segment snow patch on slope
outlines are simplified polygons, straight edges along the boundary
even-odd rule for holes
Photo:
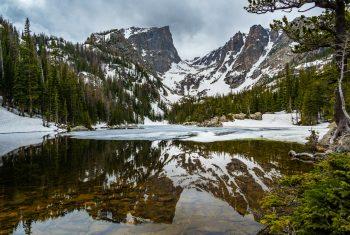
[[[39,132],[52,132],[58,130],[57,126],[52,125],[49,127],[45,127],[43,126],[43,122],[41,118],[35,118],[23,117],[15,114],[2,107],[0,107],[0,134],[18,133]]]
[[[147,28],[142,28],[130,27],[132,28],[123,29],[124,33],[124,37],[127,39],[128,39],[133,35],[139,34],[141,33],[145,33],[149,31],[151,29]]]
[[[237,92],[241,91],[245,89],[249,88],[257,82],[258,82],[261,77],[262,74],[258,75],[260,76],[254,79],[252,77],[254,73],[266,59],[272,49],[274,45],[274,42],[271,41],[271,37],[265,49],[265,52],[252,67],[248,73],[247,72],[246,78],[243,84],[242,84],[237,88],[233,91]]]

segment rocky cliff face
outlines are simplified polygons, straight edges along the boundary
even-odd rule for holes
[[[147,29],[133,27],[128,29],[122,29],[121,31],[125,37],[134,47],[139,53],[146,62],[151,66],[153,70],[160,73],[164,73],[170,69],[172,63],[177,63],[181,61],[173,42],[172,35],[168,26],[160,28],[155,27]]]
[[[233,55],[238,53],[244,45],[245,36],[242,32],[238,32],[222,47],[219,48],[213,51],[201,58],[199,58],[192,63],[194,65],[200,65],[209,66],[214,64],[214,63],[219,65],[224,63],[227,54],[233,54]],[[232,57],[232,55],[230,59],[234,58]]]
[[[124,35],[121,31],[117,29],[111,30],[99,33],[94,33],[86,40],[85,45],[90,46],[88,47],[94,48],[97,53],[99,52],[111,54],[116,55],[127,60],[132,61],[139,64],[145,65],[145,64],[141,56],[124,36]]]
[[[90,36],[86,42],[86,44],[90,44],[102,49],[106,48],[123,57],[143,65],[151,70],[155,73],[163,73],[169,70],[172,63],[179,63],[181,60],[173,43],[172,35],[169,26],[167,26],[160,28],[141,28],[133,27],[125,29],[116,29],[107,31],[100,33],[95,33]]]

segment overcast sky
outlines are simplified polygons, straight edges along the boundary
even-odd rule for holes
[[[76,42],[83,42],[93,32],[97,32],[114,28],[121,28],[133,26],[145,27],[170,25],[175,44],[181,57],[186,59],[202,55],[224,44],[236,31],[248,32],[250,27],[255,24],[260,24],[267,27],[274,18],[280,18],[287,13],[292,18],[298,15],[298,12],[286,13],[282,12],[275,14],[256,15],[247,13],[243,8],[249,0],[1,0],[0,9],[1,15],[15,24],[18,28],[22,29],[25,18],[30,17],[33,32],[43,32],[57,36]]]

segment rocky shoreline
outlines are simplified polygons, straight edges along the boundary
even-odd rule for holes
[[[315,151],[312,153],[298,153],[292,150],[289,152],[289,156],[293,159],[299,160],[303,161],[316,162],[323,160],[330,154],[335,153],[346,153],[350,152],[350,133],[346,133],[341,136],[331,143],[331,139],[333,136],[337,128],[336,123],[330,124],[328,132],[318,141],[318,135],[316,135],[316,140],[313,141],[313,144],[311,143],[310,138],[312,140],[311,136],[309,137],[309,141],[307,145],[314,145],[313,147]]]
[[[126,129],[142,129],[142,127],[141,127],[136,124],[125,124],[121,125],[105,126],[104,126],[99,129],[111,130]],[[98,129],[96,128],[88,128],[84,126],[77,126],[72,128],[67,132],[73,132],[90,131],[94,131]]]
[[[252,119],[253,120],[262,120],[262,113],[258,112],[257,112],[253,114],[243,114],[245,113],[233,114],[223,115],[219,117],[220,116],[216,116],[208,120],[206,120],[202,122],[188,122],[182,123],[182,124],[187,126],[192,125],[200,127],[222,127],[224,122],[233,122],[236,120]]]

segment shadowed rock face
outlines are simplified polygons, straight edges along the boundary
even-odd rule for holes
[[[144,64],[142,59],[138,52],[137,52],[124,36],[123,33],[118,30],[112,30],[100,33],[94,33],[86,40],[85,44],[93,46],[99,49],[101,53],[108,54],[114,54],[138,64]]]
[[[148,29],[132,27],[127,29],[115,29],[99,33],[95,33],[90,36],[86,42],[86,44],[92,44],[99,48],[110,50],[121,56],[139,64],[146,66],[154,72],[163,73],[169,70],[172,63],[177,63],[181,61],[177,51],[173,43],[172,35],[168,26],[160,28],[153,27]]]
[[[260,25],[256,25],[252,27],[251,27],[250,31],[246,39],[246,43],[245,44],[242,52],[237,59],[235,64],[233,67],[234,70],[241,71],[249,71],[262,55],[269,41],[269,32]]]
[[[177,51],[173,43],[172,35],[168,26],[160,28],[140,29],[137,31],[138,28],[134,28],[128,29],[132,31],[134,29],[135,33],[130,35],[127,39],[136,49],[142,56],[143,58],[156,72],[163,73],[169,70],[172,63],[177,63],[181,61]],[[120,30],[125,33],[126,30]]]
[[[218,49],[211,52],[207,55],[194,61],[193,65],[203,65],[208,66],[213,64],[214,63],[218,63],[216,64],[221,65],[225,60],[227,54],[230,53],[237,54],[241,49],[244,45],[244,39],[245,35],[243,33],[239,32],[238,32],[222,47],[218,48]],[[232,60],[231,63],[233,62]]]

